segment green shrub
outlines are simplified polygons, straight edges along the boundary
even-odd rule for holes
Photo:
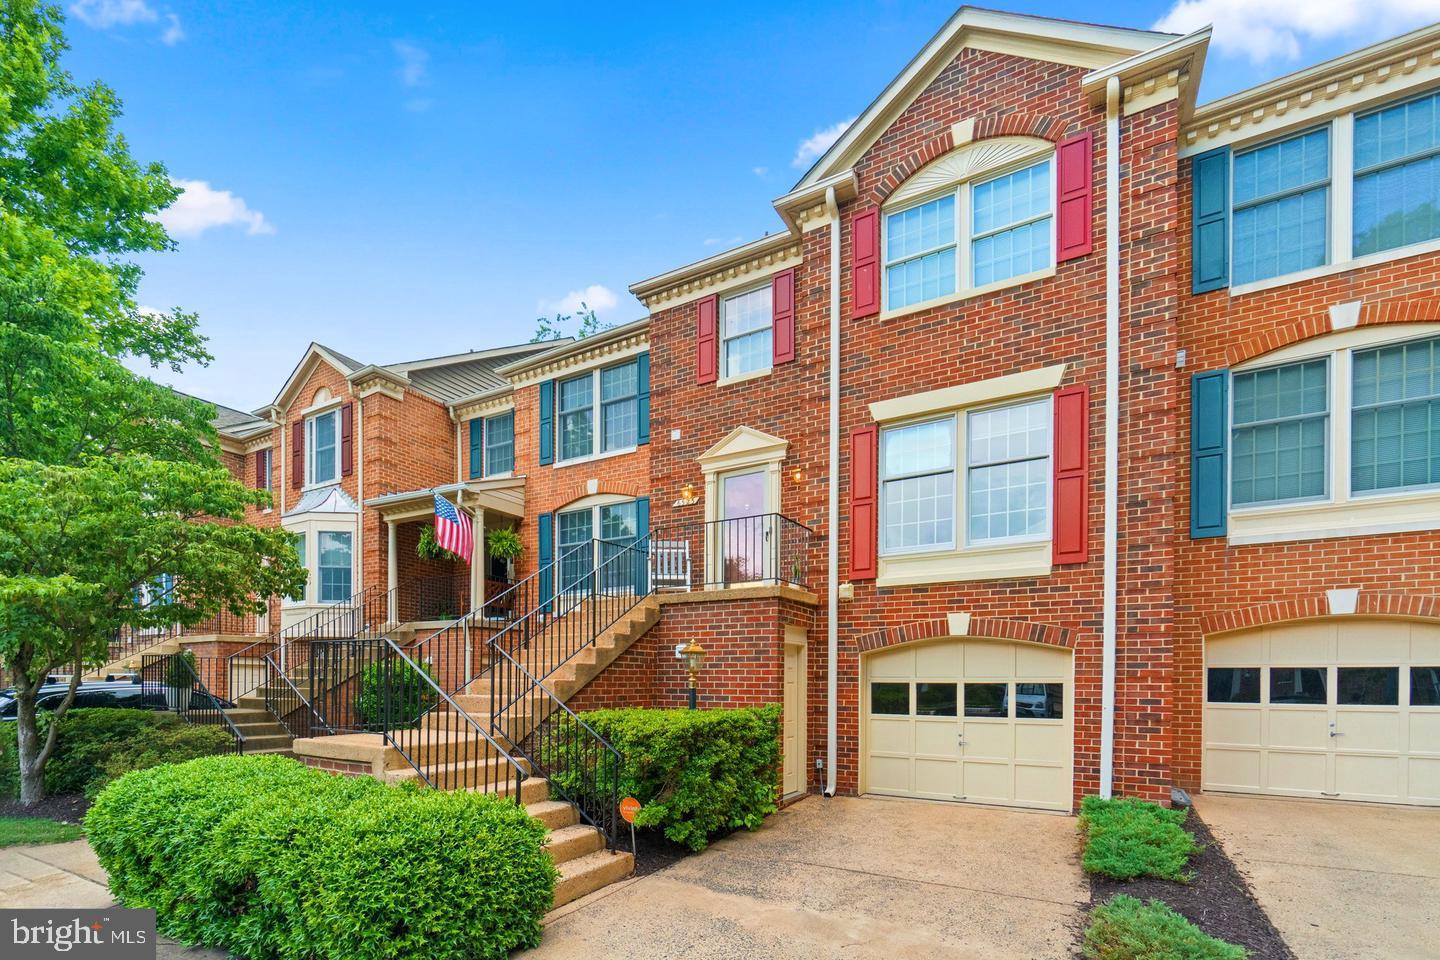
[[[128,907],[156,908],[160,930],[185,943],[224,948],[240,956],[294,960],[322,958],[504,958],[510,950],[539,944],[542,917],[552,904],[556,870],[542,847],[547,830],[515,804],[492,795],[386,786],[369,778],[332,776],[278,756],[207,758],[133,773],[110,785],[97,797],[84,826],[117,898]]]
[[[781,761],[780,744],[780,706],[772,705],[756,708],[701,710],[618,709],[587,712],[582,718],[621,753],[625,761],[619,775],[619,796],[633,796],[643,804],[635,820],[636,827],[660,829],[669,840],[703,851],[713,836],[737,828],[757,829],[766,816],[775,811]],[[563,772],[555,777],[562,789],[575,786]]]
[[[176,689],[191,689],[198,677],[197,670],[197,662],[193,651],[183,650],[167,656],[164,662],[164,682],[166,687]]]
[[[1245,960],[1249,953],[1244,948],[1209,936],[1177,912],[1158,900],[1152,900],[1145,904],[1130,896],[1118,895],[1092,911],[1091,922],[1084,935],[1083,952],[1087,960]]]
[[[1086,839],[1082,862],[1086,871],[1124,881],[1145,875],[1187,883],[1190,875],[1185,869],[1189,859],[1200,849],[1193,835],[1183,828],[1188,811],[1163,808],[1157,804],[1133,798],[1104,799],[1092,796],[1083,799],[1078,824]]]
[[[46,791],[53,795],[85,794],[92,797],[106,784],[129,771],[226,752],[234,745],[230,735],[220,726],[192,725],[176,715],[163,712],[121,708],[78,708],[69,710],[62,719],[55,750],[45,766]],[[4,724],[0,737],[0,796],[18,796],[19,774],[18,754],[15,748],[16,724]],[[41,714],[42,733],[48,728],[49,714]]]
[[[437,698],[434,686],[424,680],[417,671],[402,660],[397,658],[390,667],[389,686],[391,723],[403,726],[412,725],[435,705]],[[380,662],[365,667],[361,675],[355,709],[360,722],[366,729],[379,729],[384,723],[385,713],[386,663]],[[419,663],[420,669],[433,680],[434,675],[429,664]]]

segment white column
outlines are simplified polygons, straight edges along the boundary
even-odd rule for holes
[[[485,511],[479,506],[472,509],[472,532],[473,540],[470,566],[471,578],[471,608],[479,610],[483,607],[486,597]]]
[[[387,520],[388,545],[387,556],[387,586],[388,592],[387,617],[390,624],[398,624],[397,606],[398,602],[398,563],[396,522]]]

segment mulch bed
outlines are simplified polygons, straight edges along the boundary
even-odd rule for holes
[[[1242,877],[1193,807],[1185,824],[1201,845],[1201,850],[1189,863],[1195,877],[1187,884],[1147,877],[1124,882],[1094,875],[1090,876],[1091,908],[1106,901],[1116,894],[1127,894],[1141,900],[1160,899],[1209,934],[1249,950],[1251,960],[1296,960],[1295,956],[1255,899],[1246,880]]]
[[[637,877],[647,875],[667,868],[694,853],[689,848],[673,842],[664,837],[663,833],[651,830],[637,830],[635,834],[635,867],[633,875]],[[630,837],[622,836],[621,849],[628,847]]]
[[[74,824],[81,822],[90,805],[90,801],[82,795],[64,795],[60,796],[48,796],[33,806],[23,806],[18,799],[0,800],[0,816],[15,817],[37,817]]]

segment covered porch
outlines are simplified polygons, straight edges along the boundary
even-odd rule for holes
[[[507,560],[491,558],[486,549],[486,533],[494,528],[517,528],[524,515],[524,477],[482,479],[384,495],[366,500],[365,507],[376,510],[386,535],[386,581],[390,607],[388,618],[392,624],[446,624],[478,608],[508,587],[514,574]],[[438,495],[448,500],[471,519],[473,544],[469,563],[433,550],[419,550],[426,526],[434,527],[434,496]]]

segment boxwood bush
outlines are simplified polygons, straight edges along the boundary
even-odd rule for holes
[[[289,758],[262,756],[208,758],[130,773],[101,792],[85,821],[86,830],[116,897],[126,906],[156,909],[160,930],[182,942],[222,948],[244,957],[307,960],[322,958],[504,958],[513,949],[538,945],[542,917],[552,904],[556,870],[542,848],[547,830],[513,803],[491,795],[388,786],[366,777],[340,777],[308,768]]]
[[[781,763],[779,705],[753,708],[700,710],[619,709],[588,712],[581,717],[624,755],[619,785],[620,796],[633,796],[643,804],[635,820],[636,827],[662,830],[667,839],[702,851],[715,835],[739,828],[756,829],[767,815],[775,811]],[[565,787],[565,777],[555,777]]]
[[[1081,863],[1086,871],[1121,880],[1150,876],[1183,882],[1189,880],[1188,861],[1200,849],[1194,836],[1182,827],[1188,815],[1184,809],[1168,809],[1154,803],[1132,798],[1104,799],[1092,796],[1082,799],[1079,827],[1086,838]]]
[[[192,725],[174,714],[127,708],[74,708],[63,716],[54,752],[45,767],[46,790],[50,795],[97,794],[107,783],[130,771],[222,753],[234,747],[230,735],[219,726]],[[0,724],[0,797],[18,796],[19,766],[15,740],[17,724]],[[40,714],[42,732],[49,728],[50,714]]]
[[[1207,935],[1187,919],[1162,902],[1154,899],[1146,903],[1125,895],[1118,895],[1091,912],[1091,922],[1084,935],[1082,950],[1086,960],[1245,960],[1249,952],[1243,948]]]

